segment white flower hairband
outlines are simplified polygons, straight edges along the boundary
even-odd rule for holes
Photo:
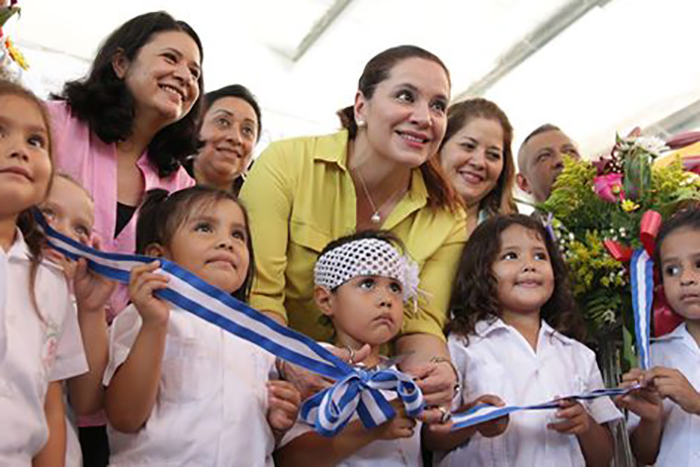
[[[314,270],[314,280],[316,285],[324,286],[331,290],[336,288],[357,276],[376,276],[392,278],[402,283],[404,301],[417,300],[419,280],[419,271],[417,263],[406,255],[402,255],[387,241],[374,238],[364,238],[345,243],[325,253],[317,260]]]

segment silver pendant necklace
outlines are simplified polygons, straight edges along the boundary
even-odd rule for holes
[[[355,173],[357,174],[361,184],[366,197],[370,204],[373,211],[373,213],[370,218],[370,222],[375,225],[380,224],[382,220],[380,210],[396,197],[397,194],[402,194],[407,190],[402,190],[398,191],[391,196],[378,208],[375,204],[371,196],[364,180],[359,170],[355,168]]]

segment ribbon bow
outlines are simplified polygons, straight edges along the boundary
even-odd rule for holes
[[[657,211],[650,210],[645,212],[641,220],[640,227],[640,240],[649,257],[653,256],[655,245],[655,238],[660,228],[662,220],[661,216]],[[625,246],[611,239],[606,239],[603,243],[611,256],[620,262],[626,262],[632,260],[633,249]]]
[[[645,212],[641,220],[640,229],[640,237],[643,247],[633,250],[609,239],[604,241],[605,246],[613,257],[620,262],[630,261],[630,267],[631,281],[637,351],[641,368],[646,369],[650,368],[650,327],[654,285],[653,274],[653,262],[651,258],[654,252],[655,244],[655,239],[661,225],[662,219],[658,212],[650,210]]]
[[[300,412],[301,419],[314,427],[317,432],[325,436],[333,436],[342,430],[356,411],[365,428],[371,429],[389,420],[396,415],[392,406],[383,396],[380,391],[385,390],[395,391],[404,404],[407,415],[415,417],[419,415],[423,409],[424,403],[421,391],[411,378],[400,372],[391,369],[376,371],[357,369],[355,373],[348,375],[331,387],[320,392],[305,401]]]
[[[309,337],[283,326],[220,289],[206,282],[173,262],[161,259],[160,273],[166,275],[169,279],[167,288],[156,292],[158,296],[169,301],[175,306],[265,350],[278,357],[320,375],[340,381],[306,401],[302,407],[303,419],[317,428],[322,434],[333,435],[345,425],[356,410],[365,426],[372,427],[387,421],[396,414],[379,390],[391,390],[396,391],[406,407],[406,413],[413,417],[419,415],[423,408],[423,397],[420,390],[410,377],[394,370],[371,372],[350,366]],[[128,283],[130,272],[134,266],[151,262],[154,258],[143,256],[101,252],[81,244],[61,234],[50,227],[39,212],[34,216],[46,233],[49,245],[53,248],[72,259],[85,258],[92,270],[117,282]]]

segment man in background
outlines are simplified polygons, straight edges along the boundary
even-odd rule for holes
[[[527,136],[521,145],[518,155],[518,166],[517,183],[520,189],[531,196],[534,202],[540,203],[545,201],[549,196],[555,180],[563,168],[563,154],[579,159],[580,157],[576,144],[556,126],[551,124],[544,124],[536,129]]]

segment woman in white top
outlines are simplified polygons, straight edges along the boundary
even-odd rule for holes
[[[452,320],[449,325],[448,347],[464,383],[463,391],[454,408],[461,411],[471,408],[475,402],[499,405],[531,405],[604,387],[593,351],[569,336],[576,336],[581,322],[575,310],[565,269],[556,245],[539,222],[529,217],[516,215],[490,217],[474,231],[463,253],[451,299]],[[510,417],[455,431],[444,437],[424,431],[425,442],[431,449],[443,451],[439,465],[508,466],[545,465],[567,466],[608,465],[613,455],[613,437],[606,424],[622,416],[608,397],[582,403],[563,398],[557,411],[529,411],[512,413]]]

